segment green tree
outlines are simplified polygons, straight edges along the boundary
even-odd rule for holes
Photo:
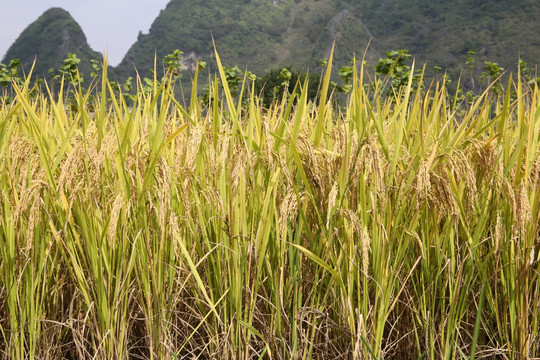
[[[298,83],[303,84],[307,76],[309,81],[308,95],[308,99],[312,101],[316,101],[320,82],[320,76],[316,74],[309,74],[291,70],[291,67],[285,67],[283,68],[273,69],[256,80],[255,85],[255,91],[261,96],[264,107],[269,107],[272,102],[277,99],[281,99],[284,93],[289,91],[290,87],[295,85]]]
[[[389,81],[391,86],[387,90],[387,94],[391,96],[394,92],[398,95],[402,89],[407,86],[411,73],[411,67],[407,63],[411,61],[412,55],[406,50],[393,50],[386,52],[386,58],[381,58],[375,67],[376,74],[385,76]],[[412,77],[413,85],[418,85],[421,75],[420,71],[416,71]]]

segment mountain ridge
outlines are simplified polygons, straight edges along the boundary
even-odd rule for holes
[[[408,49],[420,64],[427,63],[429,68],[437,65],[457,76],[469,70],[465,64],[467,51],[474,48],[477,53],[476,67],[480,67],[485,60],[497,62],[504,68],[515,67],[520,56],[533,63],[540,58],[540,40],[536,37],[536,24],[540,17],[540,4],[532,0],[491,0],[479,3],[473,0],[463,0],[453,3],[437,0],[386,1],[364,0],[355,1],[349,0],[195,0],[191,1],[171,0],[155,19],[148,33],[140,33],[120,63],[110,70],[119,78],[136,75],[135,67],[142,77],[150,74],[156,56],[160,67],[160,59],[177,49],[184,52],[183,67],[193,71],[197,59],[206,61],[212,69],[215,65],[214,42],[224,64],[248,69],[258,74],[287,65],[301,71],[319,71],[319,60],[329,56],[330,50],[335,45],[334,60],[336,66],[347,65],[354,55],[358,60],[365,52],[367,61],[372,65],[390,49]],[[75,52],[82,59],[81,68],[83,73],[89,73],[89,59],[98,59],[101,55],[90,48],[80,27],[65,10],[51,8],[25,29],[8,51],[3,61],[20,57],[26,70],[36,54],[39,56],[35,72],[43,74],[53,62],[56,69],[68,52]],[[46,38],[45,33],[56,40],[44,46],[37,40]]]

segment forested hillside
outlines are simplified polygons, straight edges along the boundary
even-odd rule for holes
[[[477,64],[487,61],[497,62],[505,68],[516,65],[520,56],[530,64],[537,63],[540,56],[540,37],[538,37],[538,25],[540,18],[540,2],[533,0],[489,0],[485,1],[469,0],[452,1],[432,0],[414,0],[408,1],[392,0],[382,1],[364,0],[357,10],[365,24],[369,27],[374,38],[383,49],[406,48],[422,63],[427,62],[430,66],[437,65],[453,70],[454,74],[458,71],[465,69],[466,54],[471,49],[476,50]]]
[[[328,55],[335,37],[338,50],[336,55],[341,59],[350,59],[355,51],[363,52],[371,37],[368,30],[352,12],[349,5],[338,1],[288,0],[252,0],[236,1],[198,0],[189,2],[178,0],[172,0],[155,20],[148,34],[140,34],[138,41],[132,46],[118,68],[124,73],[131,73],[134,65],[142,72],[153,66],[155,50],[159,59],[176,48],[184,51],[188,69],[194,65],[194,60],[200,58],[212,64],[213,50],[213,38],[225,63],[248,68],[253,71],[260,73],[276,67],[289,65],[303,70],[317,65],[320,59]]]
[[[92,70],[90,59],[102,61],[102,55],[89,47],[85,34],[79,25],[68,12],[60,8],[50,8],[24,30],[8,50],[2,63],[6,63],[15,58],[20,59],[24,69],[27,73],[37,57],[34,74],[40,77],[50,77],[49,69],[57,70],[62,66],[69,53],[75,53],[80,60],[79,68],[82,73],[89,74]]]
[[[206,61],[212,69],[214,53],[213,39],[225,64],[251,70],[258,75],[286,65],[301,71],[318,71],[320,59],[327,57],[335,40],[335,62],[339,65],[346,65],[354,55],[361,58],[369,43],[366,59],[372,66],[387,50],[408,49],[420,64],[428,63],[428,71],[437,65],[456,76],[470,69],[465,65],[467,52],[473,48],[476,52],[476,72],[482,71],[483,61],[497,62],[504,70],[516,65],[520,56],[532,66],[540,57],[540,39],[537,35],[537,24],[540,19],[540,3],[533,0],[491,0],[487,1],[463,0],[453,2],[438,0],[388,0],[384,1],[368,0],[196,0],[190,1],[172,0],[155,20],[148,33],[141,33],[113,74],[121,78],[135,75],[135,67],[143,77],[153,68],[155,57],[159,68],[161,58],[177,49],[184,52],[184,70],[192,70],[197,59]],[[7,63],[11,58],[21,58],[26,69],[37,54],[38,59],[37,72],[44,75],[50,67],[57,68],[68,52],[75,52],[82,60],[82,69],[88,69],[89,59],[100,57],[88,47],[82,30],[67,12],[56,8],[48,11],[25,30],[9,50],[3,62]]]

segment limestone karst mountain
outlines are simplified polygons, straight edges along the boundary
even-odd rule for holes
[[[69,53],[75,53],[81,60],[79,67],[80,71],[86,74],[91,73],[91,59],[101,61],[102,55],[89,47],[84,33],[79,25],[68,12],[60,8],[50,8],[24,30],[8,50],[2,63],[6,63],[10,60],[16,58],[20,59],[25,71],[29,71],[33,62],[37,57],[34,74],[39,77],[49,77],[49,69],[59,69]]]

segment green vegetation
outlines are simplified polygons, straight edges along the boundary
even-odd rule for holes
[[[18,86],[23,86],[23,82],[21,77],[19,73],[19,68],[21,64],[19,59],[12,59],[7,66],[4,64],[0,63],[0,87],[6,88],[11,86],[14,81]]]
[[[533,36],[537,27],[537,20],[540,14],[540,4],[534,0],[506,1],[498,0],[481,2],[470,0],[458,1],[426,0],[404,1],[392,0],[383,2],[364,0],[359,2],[359,10],[362,20],[371,31],[374,40],[381,49],[406,48],[416,57],[418,62],[443,66],[454,79],[460,72],[466,73],[467,69],[463,64],[469,50],[474,48],[480,64],[495,58],[503,68],[508,69],[513,65],[515,70],[515,59],[520,57],[535,64],[540,56],[540,40]]]
[[[327,57],[334,41],[336,69],[349,63],[354,54],[359,59],[369,45],[365,60],[374,65],[387,49],[407,49],[419,62],[441,66],[454,80],[469,70],[464,65],[469,49],[476,49],[477,65],[496,59],[502,68],[516,71],[515,60],[520,57],[534,65],[540,57],[540,43],[536,36],[537,20],[540,16],[540,4],[534,0],[477,2],[472,0],[455,2],[432,0],[403,1],[399,0],[378,1],[310,0],[192,1],[172,0],[155,20],[148,34],[141,34],[118,68],[119,73],[134,75],[133,64],[141,71],[152,68],[156,49],[158,60],[178,47],[191,57],[188,63],[193,67],[196,59],[205,59],[214,70],[212,35],[225,63],[234,64],[243,69],[247,68],[256,73],[265,73],[272,69],[290,65],[294,70],[310,68],[311,73],[319,72],[319,59]],[[477,66],[475,77],[484,69]],[[435,75],[428,69],[428,76]],[[473,84],[465,83],[468,89]]]
[[[10,102],[0,102],[0,357],[8,359],[48,358],[243,359],[469,359],[499,356],[519,360],[539,357],[540,267],[540,90],[517,73],[496,93],[492,87],[465,101],[460,92],[448,93],[444,81],[422,86],[422,73],[414,86],[415,67],[408,67],[409,81],[388,91],[398,73],[399,58],[380,75],[354,63],[340,74],[350,86],[345,107],[335,108],[331,84],[332,57],[327,61],[316,103],[308,100],[310,80],[292,84],[292,72],[281,75],[289,91],[266,109],[254,89],[256,80],[223,66],[215,53],[219,79],[210,80],[207,100],[197,99],[198,67],[193,78],[190,106],[182,106],[175,96],[175,52],[165,65],[171,71],[162,79],[136,81],[136,92],[128,102],[123,88],[108,81],[107,69],[85,89],[81,81],[66,83],[72,93],[51,94],[32,88],[30,80],[13,81]],[[238,86],[234,97],[228,83]]]
[[[233,64],[243,71],[247,69],[257,74],[266,74],[272,70],[287,67],[292,71],[307,71],[312,74],[321,72],[319,60],[328,56],[335,41],[334,65],[336,70],[349,64],[351,58],[364,59],[373,67],[388,49],[406,49],[420,63],[429,65],[424,74],[429,78],[437,76],[432,66],[438,66],[440,75],[444,73],[455,79],[464,76],[461,88],[474,91],[474,84],[469,80],[480,77],[485,61],[496,61],[500,68],[517,72],[516,59],[520,58],[534,68],[540,56],[540,40],[535,36],[540,12],[540,3],[534,0],[505,1],[497,0],[482,2],[468,0],[453,2],[438,0],[387,0],[383,2],[372,0],[250,0],[243,1],[223,0],[188,1],[172,0],[155,20],[147,34],[141,33],[120,64],[108,70],[111,79],[123,83],[128,77],[137,78],[136,67],[141,78],[151,78],[155,59],[161,59],[176,49],[183,50],[182,69],[192,76],[198,61],[206,61],[211,72],[216,71],[213,40],[226,64]],[[25,30],[9,50],[2,62],[20,58],[24,69],[28,73],[37,53],[38,59],[34,73],[39,78],[49,78],[48,69],[58,69],[68,53],[76,54],[81,61],[80,70],[87,77],[92,70],[91,60],[101,61],[101,56],[90,49],[78,24],[62,9],[52,8]],[[466,64],[472,48],[476,62]],[[166,67],[157,67],[158,77],[163,76]],[[332,80],[338,79],[337,71]]]
[[[203,59],[208,62],[212,69],[216,69],[213,55],[213,40],[217,46],[225,62],[260,73],[286,65],[304,69],[310,64],[314,64],[333,43],[327,35],[329,22],[337,6],[331,1],[304,1],[298,4],[292,0],[269,1],[265,0],[235,1],[184,1],[172,0],[155,20],[148,34],[141,34],[118,67],[118,73],[134,75],[134,66],[145,75],[147,70],[152,68],[156,51],[158,60],[178,47],[186,53],[186,68],[193,70],[196,59]],[[352,57],[352,52],[348,50],[343,52],[344,56]]]

